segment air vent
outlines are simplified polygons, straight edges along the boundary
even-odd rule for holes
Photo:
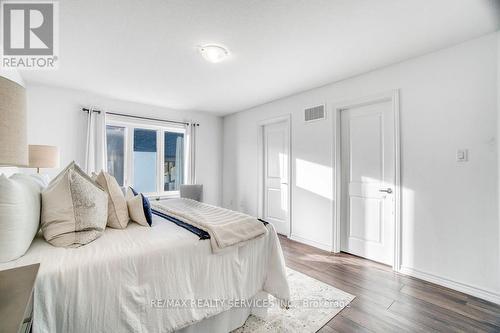
[[[305,109],[305,120],[306,122],[310,122],[325,119],[326,115],[325,114],[325,105],[321,105],[317,106]]]

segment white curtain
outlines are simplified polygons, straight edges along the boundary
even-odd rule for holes
[[[184,178],[184,160],[185,162],[184,153],[184,141],[183,137],[179,136],[178,136],[176,140],[176,155],[175,159],[176,163],[175,170],[175,178],[176,186],[175,190],[179,190],[179,184]]]
[[[196,141],[197,123],[191,123],[186,126],[186,135],[187,139],[185,159],[187,167],[186,184],[196,184]]]
[[[98,111],[89,109],[88,117],[87,130],[86,155],[85,162],[85,170],[89,175],[93,172],[99,173],[102,170],[106,170],[106,163],[107,159],[106,152],[106,113],[103,111]]]

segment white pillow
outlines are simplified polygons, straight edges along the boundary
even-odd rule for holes
[[[43,188],[37,177],[25,174],[16,174],[8,178],[4,175],[0,175],[0,262],[4,262],[16,259],[25,254],[37,232],[39,230],[40,218],[40,209],[41,201],[40,194]]]
[[[106,192],[108,195],[108,215],[107,226],[113,228],[122,229],[126,228],[129,221],[129,215],[128,210],[127,203],[120,187],[115,178],[108,173],[103,171],[101,171],[98,175],[92,176],[92,179],[96,181]]]
[[[100,237],[105,228],[108,214],[108,197],[105,191],[80,169],[73,161],[56,177],[42,193],[42,208],[41,225],[44,238],[54,246],[71,247],[77,247],[88,243]]]
[[[45,188],[49,185],[50,181],[50,177],[46,174],[32,174],[30,175],[43,189]]]

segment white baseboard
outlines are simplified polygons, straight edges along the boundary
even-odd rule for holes
[[[455,290],[492,302],[500,305],[500,294],[492,291],[485,290],[481,288],[458,282],[414,269],[406,266],[402,266],[399,272],[419,279],[423,280]]]
[[[319,242],[305,238],[298,236],[294,234],[290,234],[290,239],[298,242],[301,243],[315,247],[325,251],[332,252],[332,245]]]

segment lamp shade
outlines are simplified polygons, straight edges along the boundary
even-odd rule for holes
[[[27,124],[26,107],[26,100],[25,89],[20,85],[10,80],[0,76],[0,166],[28,166]]]
[[[29,145],[29,168],[59,168],[59,151],[58,147],[45,145]]]

